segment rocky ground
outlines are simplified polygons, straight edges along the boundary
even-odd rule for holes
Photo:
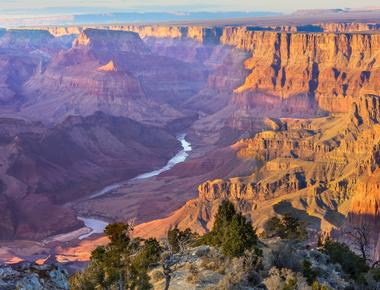
[[[262,289],[275,290],[282,289],[287,282],[292,279],[297,279],[297,289],[307,290],[311,289],[302,273],[302,262],[306,259],[311,262],[312,267],[317,268],[319,273],[321,273],[320,284],[330,287],[330,289],[343,289],[350,284],[344,279],[344,274],[338,265],[330,264],[326,255],[316,249],[306,248],[302,243],[298,244],[288,245],[278,239],[265,239],[262,244],[263,256],[258,263],[262,265],[250,272],[247,265],[249,258],[245,257],[229,259],[224,257],[219,250],[208,246],[204,246],[188,249],[186,253],[176,257],[179,262],[173,267],[173,271],[169,289],[177,290],[182,289],[190,290],[199,289],[205,289],[209,290],[214,289]],[[162,269],[158,268],[152,269],[150,273],[153,289],[162,290],[165,286],[165,281]],[[283,254],[283,257],[278,258],[278,253]],[[259,284],[253,288],[252,284]]]
[[[31,263],[23,262],[18,264],[10,266],[0,266],[0,289],[5,290],[12,290],[16,289],[23,290],[69,290],[68,275],[67,271],[62,268],[62,266],[56,265],[39,265]]]
[[[302,273],[304,259],[310,261],[312,268],[318,271],[319,283],[334,289],[345,289],[349,282],[339,265],[330,264],[328,257],[317,249],[309,247],[302,243],[282,241],[278,238],[263,239],[259,246],[263,252],[263,256],[259,258],[247,255],[239,258],[225,258],[218,249],[209,246],[189,247],[183,252],[174,255],[175,264],[172,268],[170,285],[169,289],[176,290],[184,289],[188,290],[237,289],[264,289],[273,290],[282,289],[287,282],[295,279],[297,283],[296,289],[306,290],[311,289]],[[69,289],[68,279],[69,275],[62,265],[55,264],[47,265],[40,265],[23,262],[18,264],[0,267],[0,289],[9,290],[17,288],[21,290],[62,290]],[[150,279],[154,289],[160,290],[165,288],[165,278],[161,265],[151,269],[149,273]],[[259,285],[254,287],[251,285]]]

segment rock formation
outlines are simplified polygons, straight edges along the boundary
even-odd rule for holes
[[[238,131],[237,137],[243,136],[242,132],[247,131],[252,135],[263,124],[249,116],[270,117],[309,117],[324,114],[324,112],[349,112],[354,97],[367,94],[378,94],[379,65],[377,61],[379,53],[379,38],[377,34],[363,33],[364,30],[376,29],[377,25],[353,23],[340,24],[316,24],[324,33],[316,33],[314,28],[281,29],[288,31],[303,31],[296,33],[278,32],[273,28],[261,30],[255,27],[223,27],[225,28],[166,26],[107,26],[111,29],[134,31],[147,41],[153,49],[161,54],[177,56],[184,59],[195,53],[196,47],[198,55],[202,46],[193,45],[193,52],[181,49],[175,50],[173,44],[177,40],[184,42],[192,40],[203,45],[212,45],[219,44],[244,50],[252,56],[245,60],[245,69],[249,72],[242,84],[234,81],[235,94],[227,99],[217,99],[228,107],[220,114],[209,118],[208,123],[215,119],[224,118],[223,125],[217,130]],[[197,132],[206,124],[204,122],[195,128]],[[338,30],[343,33],[330,33]],[[210,136],[216,132],[207,132]],[[216,139],[224,139],[222,135]],[[245,75],[240,73],[241,78]]]
[[[379,65],[377,61],[380,49],[380,39],[377,35],[359,34],[294,34],[259,32],[248,33],[250,32],[236,33],[232,32],[233,37],[227,33],[225,40],[226,44],[239,42],[243,43],[241,47],[252,51],[252,57],[245,62],[246,68],[251,71],[244,84],[236,90],[248,105],[254,105],[256,99],[255,94],[267,94],[283,100],[301,96],[305,99],[310,98],[317,103],[320,109],[330,112],[346,112],[350,109],[353,97],[371,93],[377,93],[378,88]],[[243,37],[237,39],[233,38],[242,33]]]
[[[110,61],[106,64],[98,68],[98,70],[102,71],[111,72],[117,72],[118,70],[118,69],[114,62],[112,60]]]
[[[31,263],[24,262],[13,265],[0,266],[0,287],[5,290],[10,289],[35,289],[58,290],[69,290],[68,272],[59,265],[39,265]]]
[[[248,176],[210,180],[198,186],[199,197],[186,203],[186,205],[165,219],[143,224],[137,227],[137,234],[146,235],[151,232],[158,236],[164,235],[168,228],[177,225],[181,228],[189,227],[201,233],[205,232],[212,227],[214,215],[221,201],[225,199],[232,200],[241,211],[252,218],[255,225],[260,229],[269,216],[290,212],[297,215],[308,223],[310,227],[326,231],[340,228],[343,223],[359,224],[365,222],[378,229],[378,182],[380,142],[380,129],[376,115],[380,112],[379,97],[367,94],[356,99],[349,113],[314,119],[284,119],[276,120],[274,130],[257,133],[253,138],[243,139],[233,146],[239,148],[236,156],[242,160],[255,160],[257,167]],[[374,230],[373,245],[378,242],[378,231]]]
[[[74,40],[73,44],[73,48],[86,48],[100,50],[117,51],[121,51],[138,53],[142,53],[146,48],[138,34],[132,32],[113,30],[101,30],[88,28],[81,32],[78,37]]]
[[[0,208],[5,217],[0,221],[1,239],[19,238],[36,239],[58,233],[72,230],[81,226],[73,211],[61,206],[65,203],[82,198],[101,187],[117,181],[128,179],[158,166],[162,166],[179,148],[176,138],[162,129],[143,125],[126,118],[108,116],[103,113],[99,112],[86,118],[78,117],[70,117],[63,122],[49,129],[39,124],[30,124],[20,121],[9,119],[1,119],[1,159],[2,163],[1,172],[1,179]]]
[[[3,35],[1,35],[0,43],[0,47],[5,48],[11,48],[26,49],[24,48],[32,49],[38,48],[45,44],[45,47],[48,43],[54,40],[54,36],[49,33],[48,31],[44,30],[19,30],[6,30]]]

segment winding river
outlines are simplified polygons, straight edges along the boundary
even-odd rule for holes
[[[141,180],[148,179],[152,177],[156,176],[173,168],[177,164],[181,163],[185,161],[189,155],[189,153],[192,149],[191,144],[185,138],[187,134],[181,134],[177,136],[177,140],[181,143],[182,149],[173,157],[169,160],[165,166],[159,169],[149,172],[141,174],[131,180]],[[78,219],[84,222],[85,226],[91,230],[89,233],[79,236],[79,239],[84,239],[94,234],[103,233],[104,229],[108,223],[104,221],[92,218],[78,217]],[[96,198],[109,193],[127,184],[130,180],[112,184],[94,193],[90,197],[90,199]]]

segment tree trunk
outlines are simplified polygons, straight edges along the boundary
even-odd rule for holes
[[[163,265],[163,271],[165,278],[165,290],[168,290],[169,288],[171,277],[171,270],[169,266],[165,265]]]
[[[124,272],[122,271],[120,271],[119,276],[119,290],[125,290],[125,285],[124,276]]]
[[[171,278],[170,275],[165,275],[165,290],[169,290],[170,282]]]

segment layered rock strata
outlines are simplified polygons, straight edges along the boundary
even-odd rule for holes
[[[376,117],[380,110],[379,97],[367,95],[356,99],[349,113],[314,119],[282,119],[273,121],[273,130],[259,133],[252,138],[242,140],[233,146],[240,149],[236,154],[242,160],[256,160],[259,167],[248,176],[225,179],[210,180],[198,186],[199,198],[190,201],[183,207],[165,219],[143,224],[137,228],[137,232],[143,235],[151,231],[162,236],[170,226],[178,225],[183,228],[189,227],[199,232],[203,233],[212,227],[214,215],[221,201],[227,199],[233,201],[239,210],[251,218],[259,230],[270,216],[287,212],[295,214],[306,221],[311,228],[328,231],[348,223],[363,221],[373,223],[378,217],[377,177],[380,165],[380,128]],[[163,231],[154,230],[158,224]]]

